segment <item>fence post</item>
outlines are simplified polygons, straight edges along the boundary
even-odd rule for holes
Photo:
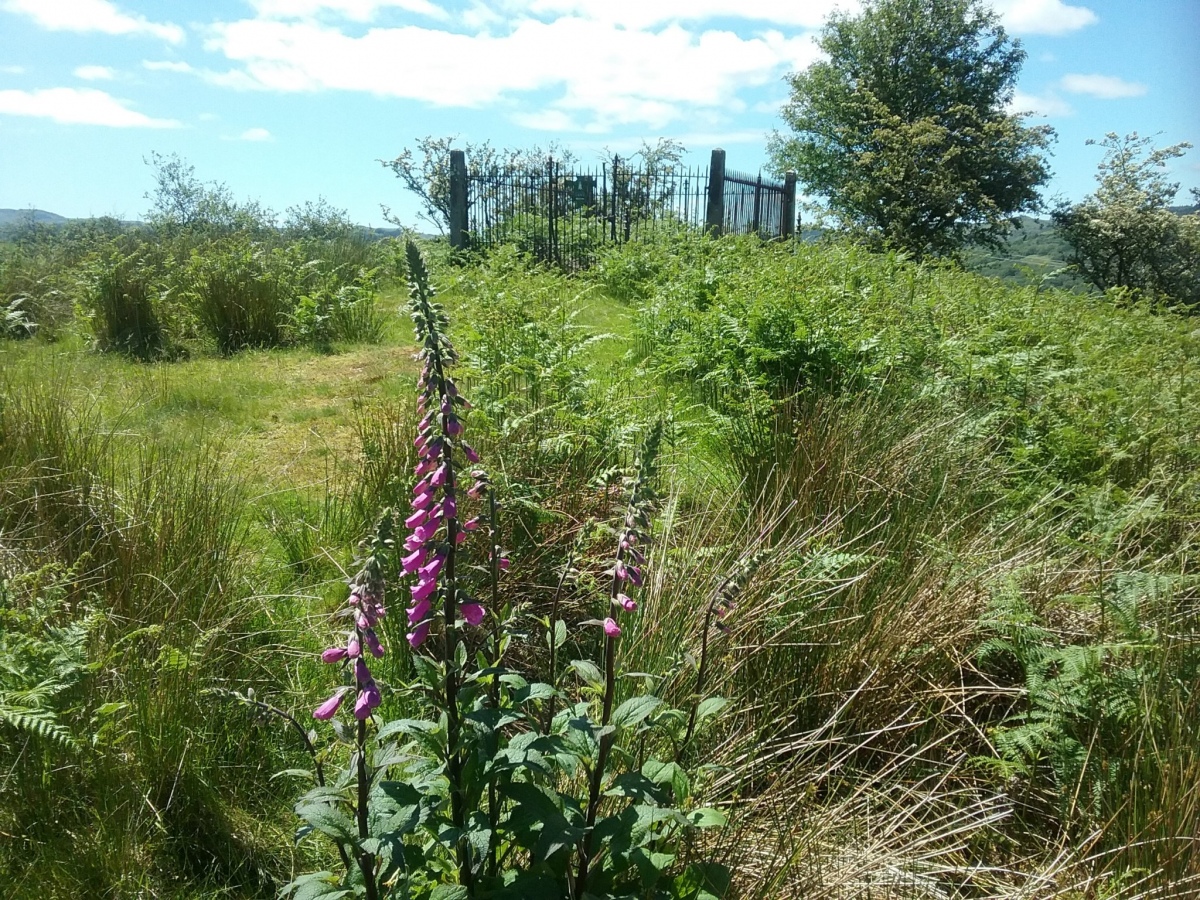
[[[465,155],[463,150],[450,150],[450,244],[453,249],[465,249],[468,229],[467,212],[468,205],[467,201],[468,185]]]
[[[549,260],[560,266],[562,262],[559,253],[558,231],[557,227],[558,207],[556,168],[555,162],[552,156],[547,158],[547,169],[549,196],[548,223],[548,246]]]
[[[619,155],[614,154],[613,160],[611,202],[610,222],[611,236],[611,242],[616,243],[618,239],[617,228],[618,188],[618,172],[620,161]]]
[[[761,212],[762,190],[762,177],[760,172],[756,181],[752,212],[752,229],[753,233],[761,237]]]
[[[781,220],[781,238],[786,240],[795,236],[797,223],[796,218],[796,192],[797,176],[795,170],[788,170],[785,174],[785,178]]]
[[[712,235],[721,235],[725,216],[724,191],[725,173],[725,153],[723,149],[717,148],[712,151],[709,173],[709,179],[706,218],[706,230]]]

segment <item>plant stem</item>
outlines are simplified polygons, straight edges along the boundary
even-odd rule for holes
[[[615,733],[609,732],[600,737],[598,751],[589,788],[589,798],[586,814],[584,836],[581,843],[578,873],[575,886],[576,898],[581,898],[586,890],[592,852],[592,837],[600,803],[601,790],[608,756],[615,739]],[[602,709],[601,731],[609,725],[615,696],[615,674],[616,638],[605,634],[605,690]],[[614,572],[610,596],[609,613],[619,608],[618,597],[621,581]],[[615,566],[619,566],[624,561],[624,549],[618,544]],[[634,508],[631,502],[630,509]]]
[[[459,638],[456,626],[457,591],[455,570],[458,527],[457,516],[446,515],[447,545],[443,593],[445,696],[447,719],[447,774],[450,790],[452,822],[461,834],[465,826],[465,801],[462,782],[463,761],[459,748],[461,725],[458,698],[459,683],[456,665],[456,654]],[[448,396],[439,336],[434,325],[436,319],[428,302],[423,300],[432,335],[429,347],[437,385],[440,389],[437,402]],[[449,431],[449,415],[441,413],[442,459],[446,470],[443,497],[454,497],[456,484],[452,443]],[[461,836],[456,847],[460,881],[473,897],[469,847]]]
[[[556,687],[557,681],[557,655],[558,647],[556,639],[556,625],[560,600],[564,586],[573,565],[578,544],[578,539],[572,546],[561,575],[553,598],[549,618],[549,661],[547,677],[547,681],[552,687]],[[551,694],[547,701],[543,731],[549,733],[555,712],[555,695]]]
[[[359,720],[357,726],[357,820],[360,842],[369,838],[368,811],[370,784],[366,759],[366,720]],[[363,850],[357,857],[359,866],[363,876],[367,900],[378,900],[378,890],[375,879],[375,855]]]

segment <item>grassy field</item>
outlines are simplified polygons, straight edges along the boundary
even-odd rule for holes
[[[534,672],[546,661],[535,623],[547,614],[568,557],[581,576],[560,602],[571,632],[594,615],[605,550],[595,528],[617,514],[600,472],[628,464],[653,420],[665,421],[663,488],[641,608],[622,637],[623,664],[666,701],[690,697],[701,646],[711,658],[707,688],[732,703],[696,749],[696,797],[728,814],[729,826],[694,839],[688,858],[720,861],[734,874],[729,898],[1115,898],[1200,896],[1200,402],[1200,335],[1195,320],[1097,296],[1025,287],[837,245],[776,247],[749,240],[677,239],[614,249],[593,272],[573,278],[532,268],[511,252],[457,266],[428,251],[461,357],[461,385],[474,404],[467,426],[503,497],[513,566],[504,590],[529,630],[514,656]],[[182,306],[163,309],[176,351],[149,362],[97,349],[98,320],[65,316],[42,337],[0,339],[0,873],[10,897],[267,898],[297,873],[338,863],[314,841],[293,842],[295,802],[309,759],[285,722],[257,716],[230,694],[247,692],[305,722],[332,685],[319,661],[359,541],[383,506],[408,500],[417,372],[400,277],[379,277],[370,296],[382,324],[366,341],[294,327],[283,346],[222,353]],[[411,657],[398,651],[379,662],[385,717],[407,714]],[[706,611],[734,572],[740,588],[722,632],[707,627]],[[389,647],[406,647],[398,622],[382,635]]]

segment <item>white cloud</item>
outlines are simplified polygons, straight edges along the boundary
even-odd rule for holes
[[[1070,5],[1059,0],[993,0],[993,5],[1008,30],[1020,34],[1063,35],[1096,23],[1099,19],[1092,10],[1083,6]]]
[[[1070,104],[1060,98],[1052,92],[1040,95],[1030,94],[1018,90],[1014,94],[1012,101],[1008,105],[1008,110],[1012,113],[1028,113],[1038,117],[1065,116],[1073,115],[1074,111]]]
[[[76,68],[73,73],[77,77],[81,79],[90,81],[105,80],[111,80],[115,78],[115,72],[112,68],[96,65],[85,65]]]
[[[141,66],[150,71],[167,71],[172,72],[193,74],[196,70],[191,65],[185,62],[177,61],[166,61],[144,60]]]
[[[1148,92],[1145,84],[1125,81],[1118,77],[1095,74],[1066,74],[1061,81],[1062,89],[1070,93],[1081,94],[1101,99],[1118,99],[1142,96]]]
[[[181,43],[185,37],[183,29],[176,24],[151,22],[142,16],[123,13],[109,0],[3,0],[2,9],[28,17],[41,27],[55,31],[98,32],[115,35],[134,34],[149,34],[175,44]]]
[[[782,3],[777,0],[514,0],[505,5],[510,9],[539,16],[576,16],[632,29],[647,28],[673,22],[695,22],[719,17],[761,21],[780,26],[818,28],[835,8],[845,12],[856,12],[861,6],[860,0],[806,0],[802,2]]]
[[[94,89],[54,88],[31,91],[13,90],[0,90],[0,114],[48,118],[63,124],[86,124],[113,127],[171,128],[180,127],[179,121],[152,118],[129,108],[123,103],[105,92]]]
[[[20,75],[25,73],[24,67],[17,65],[4,65],[0,67],[0,73],[15,75]]]
[[[560,92],[543,110],[542,124],[563,130],[575,116],[589,115],[583,129],[602,129],[617,124],[640,124],[655,128],[687,115],[692,107],[726,107],[737,102],[738,89],[775,82],[783,73],[807,66],[818,54],[810,36],[788,36],[773,30],[748,39],[718,29],[695,34],[673,24],[655,32],[624,29],[614,24],[566,16],[551,22],[520,19],[505,36],[466,35],[419,27],[373,28],[357,38],[318,23],[245,20],[215,25],[206,49],[219,51],[240,67],[208,78],[226,86],[288,92],[344,90],[421,100],[440,106],[482,107],[514,93],[548,90]],[[562,112],[559,116],[545,116],[546,109]]]
[[[265,128],[259,127],[247,128],[238,138],[243,141],[258,142],[268,141],[272,140],[272,134]]]
[[[356,22],[366,22],[375,18],[382,9],[392,8],[439,20],[449,19],[449,12],[427,0],[250,0],[259,16],[266,18],[289,19],[313,18],[322,13],[330,13]]]
[[[693,132],[680,135],[679,142],[690,148],[724,148],[732,145],[751,144],[764,145],[766,141],[766,133],[762,131],[750,130],[731,131]]]

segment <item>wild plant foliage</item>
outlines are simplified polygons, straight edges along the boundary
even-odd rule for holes
[[[501,602],[498,582],[508,563],[501,550],[498,499],[474,448],[463,441],[466,402],[449,372],[458,357],[446,335],[447,317],[433,298],[423,260],[409,243],[412,312],[421,349],[417,482],[402,552],[394,530],[399,515],[387,510],[369,541],[345,611],[350,624],[343,641],[322,653],[323,660],[344,666],[348,682],[313,712],[318,720],[333,720],[345,700],[352,697],[354,725],[337,727],[354,746],[348,767],[331,782],[311,790],[296,806],[304,834],[318,832],[334,841],[345,871],[300,877],[285,890],[307,898],[344,895],[432,897],[713,897],[722,895],[728,878],[718,865],[676,864],[690,832],[724,823],[717,810],[693,807],[690,776],[672,750],[717,711],[719,704],[698,702],[690,713],[667,709],[653,693],[637,693],[618,703],[620,621],[636,613],[657,497],[653,484],[662,426],[654,427],[645,438],[616,531],[606,599],[593,620],[582,623],[602,646],[601,661],[576,660],[563,673],[553,664],[544,682],[511,659],[521,601]],[[414,679],[389,690],[408,694],[417,714],[389,721],[375,716],[384,700],[365,659],[385,655],[374,630],[387,613],[384,597],[388,557],[403,552],[400,571],[415,579],[407,612]],[[569,639],[565,621],[545,621],[551,655]],[[570,670],[583,682],[575,689],[559,681]]]

